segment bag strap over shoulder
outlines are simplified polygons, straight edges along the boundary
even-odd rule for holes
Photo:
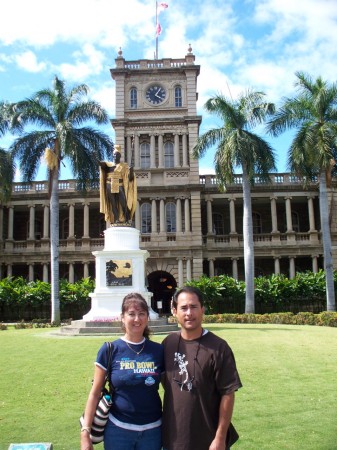
[[[112,364],[112,360],[113,346],[112,342],[107,342],[108,350],[108,364],[106,378],[106,382],[107,380],[109,384],[109,388],[111,399],[115,389],[111,380]]]

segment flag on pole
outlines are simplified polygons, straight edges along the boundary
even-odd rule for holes
[[[158,15],[159,15],[161,11],[163,11],[168,8],[168,4],[166,3],[160,3],[156,2],[156,37],[158,37],[161,33],[162,29],[160,24],[158,21]]]
[[[168,4],[164,2],[157,3],[159,2],[156,0],[156,44],[155,59],[158,59],[158,38],[162,31],[161,25],[160,24],[158,20],[158,17],[160,13],[161,12],[168,8]]]

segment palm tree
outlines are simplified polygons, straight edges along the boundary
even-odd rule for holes
[[[245,308],[246,313],[255,313],[254,288],[254,249],[252,215],[251,198],[251,186],[254,182],[254,177],[258,175],[260,180],[269,181],[269,172],[275,170],[275,162],[274,151],[265,140],[250,131],[265,120],[267,115],[274,113],[274,104],[264,102],[264,93],[249,90],[239,96],[238,100],[229,99],[221,94],[209,99],[204,106],[206,110],[220,117],[223,122],[222,126],[208,131],[199,137],[193,151],[193,156],[199,158],[204,155],[207,149],[217,144],[217,148],[214,159],[216,175],[220,190],[225,190],[226,186],[234,181],[235,168],[241,167],[242,173],[243,197],[244,208],[243,221],[245,280],[246,287]]]
[[[12,145],[13,155],[19,160],[24,176],[24,181],[30,182],[37,172],[42,156],[45,155],[48,167],[49,179],[50,212],[51,258],[51,322],[60,323],[59,286],[59,209],[58,186],[60,163],[65,157],[69,160],[73,174],[83,185],[98,178],[98,161],[102,159],[112,151],[113,144],[108,136],[84,124],[89,123],[104,124],[109,122],[107,112],[96,102],[82,99],[88,94],[89,89],[84,83],[66,91],[65,82],[55,77],[53,83],[53,89],[45,89],[37,92],[31,97],[16,104],[12,125],[23,133]],[[23,131],[27,125],[38,126],[38,130]]]
[[[7,201],[10,197],[11,193],[12,184],[14,177],[15,169],[15,165],[11,153],[0,147],[0,204]],[[4,135],[9,130],[10,126],[10,111],[11,105],[0,100],[0,137]]]
[[[267,125],[267,131],[276,137],[287,129],[294,128],[298,129],[288,152],[288,166],[290,171],[300,175],[306,183],[314,177],[319,178],[319,189],[320,217],[322,234],[326,280],[327,311],[336,311],[333,272],[333,266],[331,237],[329,221],[327,188],[331,178],[331,174],[335,164],[335,152],[337,141],[337,83],[330,84],[319,76],[314,82],[309,75],[302,72],[295,72],[297,79],[295,83],[299,94],[291,98],[284,98],[282,104],[272,120]]]

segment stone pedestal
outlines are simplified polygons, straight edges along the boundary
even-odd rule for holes
[[[122,299],[129,293],[138,291],[146,300],[149,306],[150,312],[150,319],[156,319],[160,316],[151,309],[151,301],[152,293],[148,292],[145,286],[145,262],[149,255],[148,251],[139,249],[139,230],[131,227],[111,227],[104,231],[104,250],[93,252],[96,260],[96,282],[95,291],[90,295],[92,300],[91,309],[83,318],[84,321],[96,321],[101,322],[115,320],[120,320]]]

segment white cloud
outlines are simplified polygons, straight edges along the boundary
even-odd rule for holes
[[[42,62],[38,62],[36,54],[35,54],[31,51],[27,51],[22,53],[15,56],[14,57],[16,63],[19,67],[20,68],[26,70],[26,71],[35,73],[43,71],[46,67],[46,63]]]
[[[66,63],[61,64],[56,67],[57,71],[61,74],[62,77],[68,80],[85,80],[89,76],[94,76],[100,74],[104,68],[103,63],[105,59],[105,55],[100,51],[96,50],[94,46],[89,44],[85,44],[81,50],[74,52],[73,56],[74,60],[74,64]]]

